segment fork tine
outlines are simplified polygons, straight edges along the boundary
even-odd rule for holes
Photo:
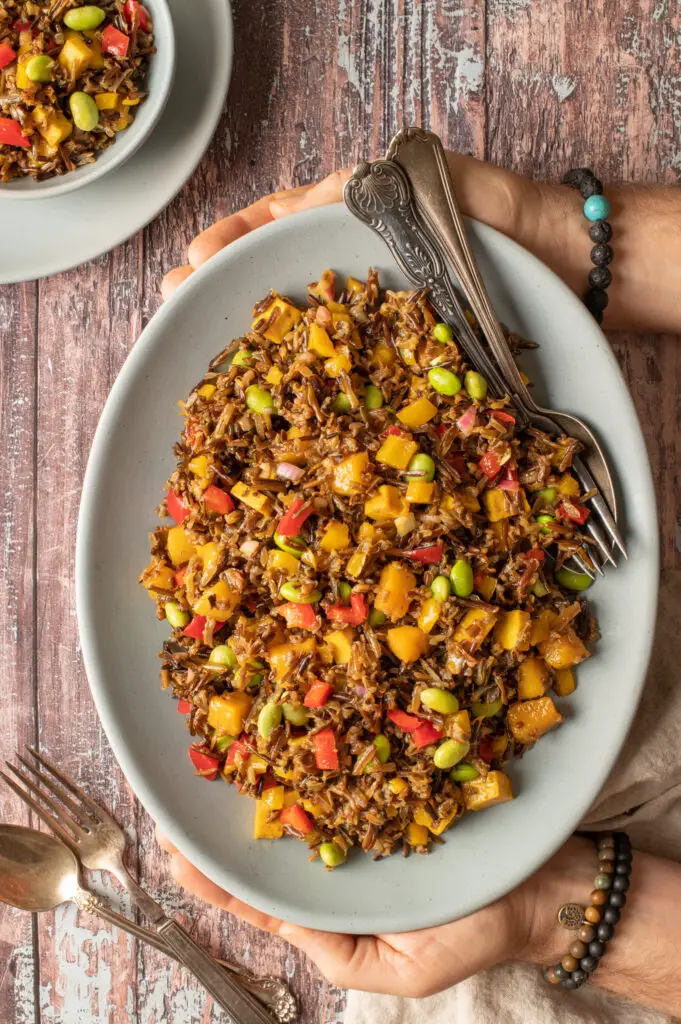
[[[600,527],[597,523],[589,519],[586,524],[587,529],[591,535],[606,562],[611,563],[615,568],[617,564],[612,555],[610,548]]]
[[[595,559],[591,559],[588,561],[579,553],[575,553],[572,557],[573,561],[577,564],[582,572],[591,577],[592,581],[595,577],[597,571],[601,576],[603,573],[599,563],[597,563]]]
[[[21,755],[17,754],[17,758],[27,771],[29,771],[39,782],[53,793],[72,813],[77,822],[82,826],[90,826],[93,824],[84,811],[76,802],[71,799],[66,791],[52,779],[50,775],[37,769],[22,757]]]
[[[60,825],[58,821],[36,802],[32,797],[0,769],[0,776],[15,793],[19,796],[21,800],[35,812],[42,820],[69,848],[73,849],[75,845],[74,837],[70,834]]]
[[[89,808],[92,813],[99,821],[108,822],[112,820],[110,815],[82,789],[77,785],[59,769],[46,757],[38,752],[35,748],[28,746],[27,749],[40,764],[57,778],[84,804]]]
[[[26,787],[44,802],[53,812],[57,820],[72,830],[76,839],[86,834],[84,831],[70,815],[37,786],[22,772],[9,762],[5,762],[7,767],[22,783]]]
[[[586,465],[582,459],[576,458],[573,462],[573,469],[583,487],[587,491],[596,490],[596,494],[590,499],[590,503],[600,519],[607,532],[627,560],[628,558],[627,551],[609,507],[603,497]],[[611,561],[614,566],[616,564],[601,534],[603,547],[594,532],[590,530],[607,560]]]

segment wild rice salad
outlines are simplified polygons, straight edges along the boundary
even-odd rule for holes
[[[381,292],[375,271],[364,282],[350,277],[338,297],[334,273],[327,270],[310,290],[306,309],[272,292],[256,306],[251,332],[227,346],[181,408],[185,421],[166,500],[157,512],[176,521],[152,534],[152,558],[141,579],[173,631],[162,652],[162,686],[171,688],[195,738],[189,752],[197,774],[211,780],[219,775],[255,800],[255,838],[275,839],[287,834],[303,839],[329,868],[342,864],[353,845],[379,857],[397,850],[425,852],[461,815],[513,799],[505,765],[563,719],[548,691],[565,697],[576,687],[572,668],[590,655],[585,644],[598,636],[586,603],[575,594],[591,581],[562,564],[587,543],[579,530],[589,513],[570,465],[579,445],[568,437],[552,438],[533,428],[517,433],[512,408],[488,396],[485,378],[467,368],[448,325],[437,323],[424,292]]]
[[[101,0],[96,4],[81,6],[74,0],[0,0],[0,182],[28,175],[37,181],[64,174],[95,160],[98,153],[113,143],[118,133],[131,125],[136,106],[146,98],[144,90],[150,55],[154,52],[152,19],[147,9],[137,0]]]

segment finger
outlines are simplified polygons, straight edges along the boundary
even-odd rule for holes
[[[242,237],[251,231],[271,221],[270,204],[274,196],[270,195],[262,198],[252,205],[221,220],[198,235],[190,245],[188,253],[190,264],[196,269],[232,242]],[[292,195],[302,196],[310,186],[301,186],[290,191]],[[277,193],[274,195],[283,195],[286,193]]]
[[[270,211],[273,218],[277,219],[291,213],[319,206],[341,201],[344,184],[352,173],[350,169],[343,169],[333,173],[311,188],[303,195],[287,195],[273,197],[270,203]]]
[[[161,293],[163,301],[167,301],[180,285],[184,281],[194,272],[192,266],[182,266],[173,269],[164,277],[161,283]]]
[[[177,848],[173,845],[167,836],[160,829],[158,825],[155,825],[155,835],[156,841],[160,848],[166,852],[166,853],[173,854],[177,852]]]
[[[280,931],[281,935],[308,955],[331,982],[337,986],[381,993],[406,994],[408,987],[405,957],[380,938],[373,936],[355,936],[314,930],[283,922]],[[404,974],[404,986],[401,980]]]

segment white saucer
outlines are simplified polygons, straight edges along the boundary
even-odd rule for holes
[[[0,284],[31,280],[62,272],[105,253],[135,234],[163,210],[192,174],[211,141],[223,109],[232,69],[233,32],[230,0],[169,0],[177,44],[177,66],[175,79],[165,111],[152,136],[126,164],[90,186],[65,195],[29,202],[3,198],[1,215],[4,242],[0,250]]]

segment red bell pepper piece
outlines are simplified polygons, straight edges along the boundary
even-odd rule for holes
[[[350,598],[350,607],[339,605],[334,605],[329,607],[326,614],[330,621],[336,622],[340,622],[354,626],[358,626],[368,618],[368,607],[364,595],[360,594],[352,594]]]
[[[189,515],[189,511],[183,503],[179,496],[172,490],[169,490],[166,500],[166,506],[168,513],[175,521],[180,526],[185,518]]]
[[[317,768],[321,770],[337,770],[339,767],[339,761],[334,731],[330,728],[326,728],[315,734],[313,738],[314,749]]]
[[[416,731],[423,723],[423,719],[409,714],[401,710],[392,710],[387,712],[387,718],[405,732],[412,733]]]
[[[178,699],[176,711],[181,714],[189,714],[192,709],[192,704],[188,701],[184,699]]]
[[[501,471],[501,465],[496,455],[492,452],[488,452],[483,455],[478,464],[479,467],[482,473],[490,479],[496,476]]]
[[[262,786],[262,793],[276,787],[281,784],[275,779],[273,777],[268,775],[265,779]]]
[[[218,774],[219,766],[219,760],[194,747],[190,747],[189,751],[189,755],[197,774],[209,781],[214,780]]]
[[[173,577],[175,582],[177,586],[181,586],[184,584],[187,574],[188,566],[184,566],[180,569],[174,573]]]
[[[16,32],[20,32],[30,30],[31,26],[30,22],[24,21],[18,19],[13,23],[13,28]]]
[[[410,552],[404,552],[405,556],[414,561],[426,564],[433,564],[441,561],[443,554],[443,547],[441,542],[435,545],[428,546],[414,550]]]
[[[0,117],[0,144],[25,148],[31,148],[31,141],[23,133],[19,122],[11,118]]]
[[[235,505],[231,497],[226,491],[211,484],[203,491],[203,496],[207,509],[214,512],[225,515],[234,510]]]
[[[403,432],[400,428],[395,425],[391,425],[384,431],[385,435],[396,436],[402,436]]]
[[[443,737],[444,733],[430,722],[424,721],[412,734],[412,739],[414,743],[419,749],[429,745],[435,742]]]
[[[545,553],[542,549],[534,548],[527,551],[524,556],[527,559],[533,559],[539,562],[544,562],[546,557]]]
[[[568,520],[576,523],[582,526],[586,521],[590,513],[589,509],[582,505],[578,505],[570,503],[561,502],[556,513],[558,519]]]
[[[8,43],[0,43],[0,70],[10,65],[16,59],[17,55],[13,48]]]
[[[515,425],[516,421],[514,416],[502,410],[494,410],[491,415],[504,425],[510,426]]]
[[[480,742],[478,748],[478,752],[481,759],[489,763],[495,758],[495,751],[493,739],[485,739]]]
[[[290,602],[280,606],[276,610],[286,619],[288,628],[313,629],[316,623],[317,619],[313,606],[311,604]]]
[[[450,453],[445,457],[445,462],[461,476],[466,472],[466,461],[464,455],[460,453]]]
[[[282,518],[279,523],[277,528],[277,532],[284,536],[292,537],[297,536],[305,522],[314,511],[312,505],[304,508],[305,504],[304,500],[299,498],[295,498],[286,514]]]
[[[303,835],[307,835],[314,829],[314,825],[311,819],[302,807],[298,804],[295,804],[290,807],[283,808],[279,813],[279,819],[281,823],[291,828],[295,831]]]
[[[113,25],[108,25],[102,34],[101,43],[102,52],[113,56],[126,57],[130,42],[129,36],[115,28]]]
[[[229,747],[226,760],[226,765],[237,765],[237,757],[246,759],[249,757],[250,753],[244,741],[240,739],[236,739]]]
[[[330,684],[321,680],[315,680],[305,696],[303,703],[305,707],[312,708],[323,707],[333,691],[333,686]]]
[[[437,436],[443,436],[449,428],[447,424],[441,424],[437,426],[435,431]]]
[[[205,616],[195,615],[189,624],[183,631],[183,635],[199,640],[202,640],[207,620]],[[214,632],[218,632],[226,623],[216,621],[214,629]]]
[[[135,15],[137,15],[137,22],[143,31],[148,32],[151,28],[151,20],[148,10],[137,0],[125,0],[124,8],[124,12],[126,20],[131,29],[134,27],[135,19]]]

